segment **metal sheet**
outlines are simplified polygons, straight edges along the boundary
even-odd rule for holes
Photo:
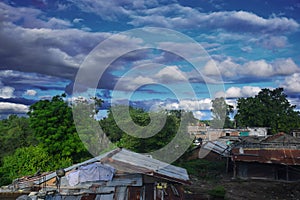
[[[237,148],[236,148],[232,150],[232,159],[235,161],[255,162],[266,163],[282,164],[287,165],[300,165],[300,150],[290,149],[253,149],[247,148],[243,149],[243,153],[241,153],[239,149]]]

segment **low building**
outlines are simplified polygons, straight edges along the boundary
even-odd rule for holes
[[[188,126],[188,130],[190,134],[191,135],[195,137],[196,139],[201,138],[203,142],[209,141],[213,141],[217,140],[222,137],[246,137],[250,136],[265,137],[267,136],[267,130],[269,129],[262,127],[249,127],[242,129],[216,129],[209,127],[202,128],[198,128],[198,126]]]
[[[187,130],[190,135],[193,136],[198,139],[198,138],[202,138],[203,140],[203,135],[204,137],[207,130],[207,127],[205,123],[199,122],[195,124],[190,124],[187,126]]]
[[[266,138],[264,137],[246,137],[237,145],[232,149],[232,160],[234,164],[234,177],[244,178],[269,179],[275,180],[296,181],[300,181],[300,139],[294,137],[290,135],[283,133],[279,133],[277,134]]]
[[[41,196],[49,200],[65,197],[69,199],[100,199],[111,200],[115,199],[122,200],[129,200],[162,199],[169,200],[183,199],[183,190],[182,186],[185,184],[190,184],[188,175],[185,169],[168,164],[152,158],[146,155],[136,153],[123,148],[118,148],[97,157],[56,172],[42,174],[38,176],[24,177],[15,181],[11,186],[12,193],[20,190],[25,191],[37,191],[31,198]]]

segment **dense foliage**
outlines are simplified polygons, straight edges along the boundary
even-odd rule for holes
[[[300,116],[298,111],[295,111],[296,106],[290,104],[287,97],[284,93],[282,88],[277,88],[273,90],[268,89],[264,89],[257,95],[253,97],[243,98],[238,99],[237,106],[237,114],[235,115],[235,119],[239,127],[266,127],[270,128],[270,132],[274,134],[282,131],[288,133],[292,130],[290,129],[299,128],[300,124]]]
[[[51,155],[58,155],[62,158],[71,158],[75,163],[81,160],[82,156],[87,156],[86,150],[77,134],[73,119],[71,107],[64,101],[63,96],[54,96],[51,101],[47,100],[42,100],[32,105],[28,114],[30,118],[30,127],[34,130],[34,134],[37,139],[44,149]]]
[[[11,162],[8,157],[12,155],[18,149],[27,148],[31,145],[37,144],[37,140],[33,137],[33,132],[29,125],[29,119],[24,117],[19,117],[15,115],[11,115],[8,119],[4,119],[0,121],[0,179],[0,185],[6,184],[10,183],[12,179],[17,177],[16,171],[14,173],[12,167],[8,167],[8,165],[14,165],[14,166],[18,165],[18,160]]]
[[[11,116],[7,119],[0,122],[0,130],[1,152],[0,156],[1,160],[0,173],[0,185],[9,183],[14,179],[24,175],[31,175],[38,170],[45,171],[54,170],[61,167],[65,167],[91,157],[90,155],[83,145],[76,131],[72,116],[72,109],[63,99],[64,95],[54,97],[50,100],[42,100],[32,105],[28,114],[29,118]]]
[[[69,158],[63,158],[56,156],[50,155],[40,144],[39,146],[35,146],[23,147],[19,148],[11,155],[6,156],[3,158],[2,165],[0,169],[1,180],[0,184],[9,184],[13,180],[17,178],[21,177],[25,175],[32,175],[41,172],[48,171],[56,169],[63,167],[67,167],[72,164],[72,160]]]
[[[100,146],[107,148],[113,146],[124,147],[140,153],[154,151],[168,144],[180,132],[187,133],[182,128],[188,124],[197,122],[192,113],[179,110],[154,112],[147,112],[141,109],[123,106],[115,106],[109,109],[107,117],[99,121],[94,119],[98,109],[101,105],[102,101],[98,99],[92,99],[93,103],[82,101],[70,105],[65,100],[65,95],[54,97],[50,100],[41,100],[31,106],[27,117],[19,117],[13,114],[6,119],[0,120],[0,185],[9,184],[14,179],[26,175],[32,175],[39,171],[48,171],[69,166],[73,163],[77,163],[92,157],[86,148],[95,149]],[[292,129],[300,127],[300,114],[289,102],[281,87],[273,90],[263,89],[257,96],[238,99],[235,120],[238,127],[270,127],[272,134],[281,131],[288,132]],[[220,98],[212,101],[213,120],[204,122],[214,127],[219,128],[223,127],[228,128],[233,126],[229,116],[232,112],[232,107],[226,104],[225,99]],[[202,173],[202,164],[197,159],[196,163],[181,162],[180,165],[187,168],[192,173]],[[74,115],[74,110],[81,114]],[[96,150],[93,155],[100,153]],[[100,126],[102,130],[98,131]]]
[[[99,121],[94,118],[97,113],[94,105],[99,108],[102,102],[98,99],[92,99],[92,102],[80,100],[71,105],[65,101],[65,95],[60,96],[55,96],[50,100],[42,100],[37,102],[30,107],[27,118],[13,115],[6,119],[0,121],[0,140],[1,144],[0,149],[0,185],[9,184],[15,179],[27,175],[32,175],[39,171],[43,172],[55,170],[62,167],[66,167],[90,158],[91,156],[85,147],[99,147],[100,141],[106,143],[112,142],[116,146],[124,147],[139,152],[149,152],[160,148],[169,143],[178,130],[182,114],[191,122],[195,121],[191,112],[177,111],[147,112],[141,109],[130,107],[129,110],[130,116],[125,116],[125,110],[129,107],[121,106],[113,107],[118,116],[113,116],[112,107],[109,111],[107,117]],[[119,128],[120,124],[116,123],[115,119],[121,119],[121,126],[129,128],[129,132],[135,134],[135,136],[127,135],[128,131],[125,131]],[[138,129],[132,128],[130,122],[132,122],[138,126],[145,127],[150,124],[151,126],[144,129],[140,133]],[[146,134],[153,132],[157,134],[146,138],[134,137],[140,134]],[[163,125],[159,132],[154,132],[162,123]],[[165,121],[161,120],[161,116],[166,116]],[[99,124],[104,132],[99,131]],[[158,119],[153,121],[154,118]]]
[[[29,123],[29,119],[24,117],[19,117],[15,115],[10,115],[8,119],[4,119],[0,121],[0,161],[5,155],[9,155],[13,153],[17,148],[29,146],[33,144],[37,144],[37,141],[33,135],[33,131],[30,127]]]
[[[123,147],[140,153],[149,152],[159,149],[163,147],[171,141],[178,131],[179,126],[181,122],[182,113],[188,117],[187,121],[191,122],[195,122],[195,118],[191,112],[178,111],[164,111],[153,113],[144,111],[143,109],[139,109],[131,107],[129,109],[130,116],[124,115],[125,111],[123,110],[128,108],[124,106],[118,106],[118,108],[114,108],[118,115],[117,117],[112,114],[111,109],[108,114],[108,117],[100,121],[101,126],[111,141],[115,142],[119,147]],[[115,120],[116,118],[121,120],[121,124],[117,124]],[[150,122],[151,120],[150,115],[155,119],[151,125]],[[132,120],[135,125],[140,126],[139,128],[132,126]],[[120,127],[128,131],[124,132]],[[147,129],[140,128],[147,126]],[[166,117],[165,121],[161,120],[165,117]],[[157,130],[157,127],[161,127],[161,129]],[[148,137],[143,137],[153,135],[154,136]]]

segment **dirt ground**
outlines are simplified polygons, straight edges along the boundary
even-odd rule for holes
[[[191,194],[188,199],[217,199],[240,200],[295,200],[300,199],[300,182],[287,183],[287,182],[268,181],[264,180],[234,180],[230,178],[224,178],[221,180],[208,181],[198,180],[194,177],[191,177],[192,181],[192,185],[189,186],[185,189]],[[210,195],[208,195],[209,191],[217,187],[223,187],[225,191],[225,198],[214,198]]]

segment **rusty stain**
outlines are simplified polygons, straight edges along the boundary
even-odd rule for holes
[[[232,148],[232,159],[235,161],[255,162],[266,163],[282,164],[289,165],[300,165],[300,150],[294,149],[257,149],[245,148],[244,150],[244,154],[240,154],[238,148],[234,148],[233,150]],[[285,152],[288,151],[289,153]]]

